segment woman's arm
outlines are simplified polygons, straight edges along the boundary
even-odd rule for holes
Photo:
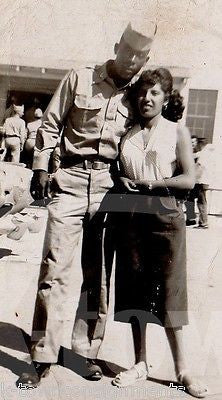
[[[194,164],[193,153],[191,144],[191,140],[189,131],[187,127],[178,126],[177,133],[177,146],[176,150],[177,154],[177,161],[181,168],[182,172],[180,175],[170,178],[160,180],[152,181],[133,181],[139,186],[144,186],[148,188],[148,189],[163,188],[187,189],[188,190],[193,188],[195,184],[195,179]]]

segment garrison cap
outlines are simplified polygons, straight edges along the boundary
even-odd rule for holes
[[[20,111],[24,112],[24,105],[17,105],[13,104],[13,110],[16,112]]]
[[[43,114],[42,110],[39,108],[37,108],[34,113],[34,116],[37,118],[42,118]]]
[[[129,46],[135,50],[140,51],[146,51],[150,50],[153,40],[157,30],[157,26],[154,22],[150,21],[146,23],[144,23],[144,21],[139,22],[141,23],[131,22],[129,23],[126,28],[122,36],[125,41]]]

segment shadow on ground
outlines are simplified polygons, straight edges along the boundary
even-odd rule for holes
[[[0,248],[0,259],[1,259],[10,255],[12,255],[12,250],[7,248]]]
[[[14,325],[4,322],[0,322],[0,346],[22,352],[28,354],[30,353],[31,344],[31,340],[29,335],[25,331],[18,327]],[[73,351],[63,347],[61,347],[60,350],[57,364],[64,367],[69,369],[82,377],[85,377],[87,380],[86,358],[74,353]],[[26,372],[31,369],[29,364],[23,361],[18,360],[17,358],[7,354],[0,350],[1,357],[0,358],[0,366],[1,366],[10,370],[15,374],[19,376],[22,372]],[[101,368],[105,376],[113,378],[117,374],[124,369],[117,365],[108,361],[98,360],[98,364]]]
[[[30,337],[25,331],[18,327],[9,323],[1,322],[0,323],[0,346],[2,346],[26,353],[29,353],[30,345]]]
[[[63,347],[61,347],[60,350],[58,360],[58,365],[65,367],[71,370],[82,377],[85,377],[87,380],[86,358],[79,355],[73,352],[73,351]],[[124,369],[117,365],[113,363],[107,361],[101,360],[97,360],[96,362],[101,368],[103,372],[104,376],[110,377],[112,378],[116,376],[119,372],[124,370]]]
[[[0,350],[0,366],[9,370],[16,375],[20,376],[23,372],[29,372],[30,370],[30,364],[26,363],[25,361],[19,360],[19,359],[4,352]]]

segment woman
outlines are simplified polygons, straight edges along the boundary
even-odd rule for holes
[[[183,212],[178,196],[191,189],[194,185],[194,165],[189,131],[175,123],[183,114],[182,98],[177,91],[172,92],[172,76],[168,70],[160,68],[153,71],[144,71],[132,90],[130,98],[134,111],[134,124],[123,139],[121,146],[120,159],[122,174],[120,179],[128,194],[122,195],[122,201],[126,200],[125,206],[120,209],[129,211],[118,215],[116,223],[117,253],[115,300],[115,320],[132,323],[136,359],[136,364],[129,370],[118,374],[113,381],[114,385],[121,387],[146,379],[148,375],[145,338],[147,321],[164,326],[171,348],[177,377],[179,382],[185,386],[190,394],[197,397],[205,397],[206,389],[202,384],[195,381],[186,369],[182,340],[182,326],[188,324],[187,311],[186,265],[185,230],[185,224]]]

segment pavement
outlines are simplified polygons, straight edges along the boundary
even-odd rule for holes
[[[92,400],[101,399],[166,399],[170,400],[191,398],[192,397],[175,386],[175,376],[171,354],[164,331],[161,327],[150,324],[147,330],[147,346],[149,358],[149,379],[144,382],[138,382],[135,386],[119,389],[111,385],[111,381],[115,374],[134,365],[132,334],[128,325],[113,321],[113,285],[105,338],[98,357],[103,361],[105,372],[104,378],[98,382],[87,381],[78,374],[74,357],[70,349],[70,340],[79,294],[82,277],[80,265],[80,251],[77,250],[70,283],[69,295],[67,301],[65,320],[65,327],[62,345],[63,362],[65,366],[57,365],[52,366],[49,376],[43,379],[41,384],[37,389],[31,390],[17,389],[15,383],[18,377],[30,361],[27,345],[31,329],[39,269],[47,212],[45,208],[35,207],[25,211],[33,212],[42,217],[42,224],[40,233],[31,233],[27,230],[23,237],[17,241],[11,240],[4,235],[0,236],[0,276],[1,280],[0,299],[0,367],[0,400],[17,400],[21,398],[44,400],[88,399]],[[193,375],[207,384],[210,390],[208,398],[222,400],[222,343],[221,339],[222,313],[221,301],[222,297],[222,270],[221,266],[222,254],[222,217],[209,216],[209,229],[204,230],[191,227],[187,227],[187,255],[189,307],[189,325],[184,328],[184,340],[188,367]]]

